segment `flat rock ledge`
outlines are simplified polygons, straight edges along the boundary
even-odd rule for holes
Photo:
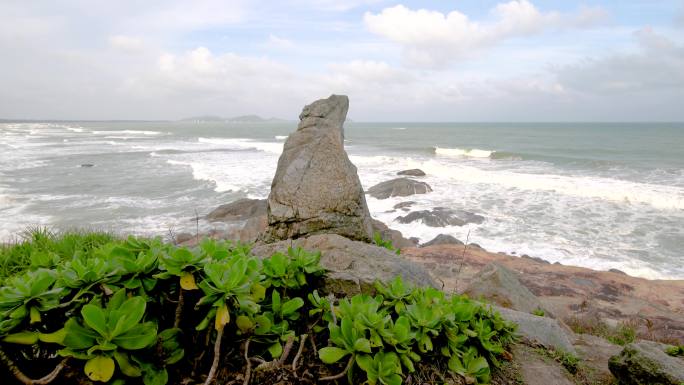
[[[364,292],[372,292],[375,280],[388,282],[400,275],[404,280],[417,286],[427,286],[438,287],[428,272],[420,265],[409,261],[394,253],[384,248],[363,242],[351,240],[336,234],[319,234],[293,240],[289,240],[268,244],[257,245],[251,250],[256,257],[265,258],[276,252],[286,252],[289,247],[300,247],[306,250],[321,252],[321,265],[329,271],[326,279],[325,286],[327,292],[336,294],[352,295]]]

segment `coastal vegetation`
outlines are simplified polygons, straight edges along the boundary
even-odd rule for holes
[[[411,286],[398,277],[387,283],[377,282],[372,292],[337,298],[325,290],[326,271],[319,264],[320,254],[294,248],[261,260],[251,255],[250,245],[206,239],[193,248],[180,247],[155,239],[131,238],[121,239],[105,233],[77,232],[54,234],[42,228],[28,232],[23,240],[0,248],[0,378],[16,378],[16,383],[31,384],[100,382],[112,384],[251,383],[313,383],[321,381],[394,385],[415,383],[431,376],[452,377],[466,383],[488,383],[501,358],[510,356],[506,349],[514,340],[515,326],[489,307],[463,296],[449,295],[432,288]]]

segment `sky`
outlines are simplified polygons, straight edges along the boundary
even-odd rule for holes
[[[684,1],[535,0],[489,1],[282,0],[278,1],[164,0],[74,0],[51,1],[0,0],[0,119],[81,119],[85,120],[152,119],[171,120],[200,115],[236,116],[250,114],[295,120],[304,105],[331,94],[348,94],[350,101],[349,117],[358,121],[684,121]]]

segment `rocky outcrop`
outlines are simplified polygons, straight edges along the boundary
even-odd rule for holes
[[[619,355],[610,358],[609,365],[610,370],[621,384],[629,385],[646,384],[679,385],[684,383],[684,359],[667,355],[664,350],[666,346],[658,343],[647,341],[627,344]]]
[[[455,210],[441,207],[437,207],[431,210],[424,210],[411,212],[405,216],[400,216],[395,219],[404,225],[416,221],[420,221],[424,224],[431,227],[458,226],[462,226],[469,223],[481,224],[485,219],[483,216],[462,210]]]
[[[400,231],[389,228],[388,226],[379,220],[373,219],[372,222],[373,230],[374,234],[379,233],[381,238],[386,241],[391,241],[393,246],[400,249],[408,247],[413,247],[418,244],[413,240],[404,238],[402,233]]]
[[[547,348],[551,348],[569,353],[576,354],[575,350],[566,333],[565,329],[554,319],[536,316],[531,314],[497,306],[493,306],[496,310],[500,312],[502,317],[507,320],[516,323],[518,326],[516,331],[528,340],[537,342]]]
[[[421,177],[426,175],[427,174],[423,171],[419,169],[408,169],[410,170],[405,170],[397,172],[397,175],[404,176],[410,176]]]
[[[397,178],[388,181],[382,182],[368,189],[367,193],[373,197],[379,199],[385,199],[396,196],[408,196],[416,194],[423,194],[432,192],[432,188],[426,183],[407,178]]]
[[[447,245],[445,244],[454,245],[463,245],[463,242],[450,235],[446,234],[440,234],[431,240],[421,245],[421,247],[428,247],[436,245]]]
[[[335,234],[322,234],[298,239],[260,245],[253,248],[252,253],[258,257],[265,258],[276,252],[286,252],[289,247],[300,247],[306,250],[321,251],[321,265],[329,271],[325,279],[325,286],[327,291],[337,294],[351,295],[372,290],[374,281],[378,280],[387,282],[399,275],[407,282],[420,286],[437,286],[431,277],[422,266],[406,260],[393,252],[381,247],[366,243],[351,240]]]
[[[249,199],[245,198],[226,204],[220,206],[210,212],[205,218],[207,220],[211,222],[221,222],[240,221],[266,214],[267,210],[267,203],[265,199]]]
[[[532,313],[538,309],[544,309],[538,298],[524,286],[520,282],[516,273],[497,263],[491,263],[486,266],[477,274],[473,278],[470,285],[466,288],[465,293],[472,298],[483,298],[504,307],[528,313]]]
[[[371,219],[356,168],[350,161],[344,149],[344,138],[343,127],[349,104],[347,96],[333,95],[326,99],[322,99],[304,107],[297,130],[289,136],[284,145],[283,152],[280,156],[268,199],[268,227],[259,239],[265,242],[274,242],[286,239],[293,239],[313,234],[334,233],[356,240],[369,241],[372,237]]]

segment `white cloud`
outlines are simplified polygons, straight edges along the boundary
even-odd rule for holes
[[[633,33],[639,49],[634,53],[617,53],[600,58],[586,60],[581,63],[556,69],[559,80],[566,87],[587,94],[604,94],[631,93],[667,89],[683,91],[684,87],[684,45],[679,45],[670,39],[655,32],[650,28],[646,28]]]
[[[472,20],[466,15],[456,10],[444,14],[440,12],[422,9],[412,10],[402,5],[386,8],[377,14],[366,12],[364,16],[365,24],[371,32],[384,37],[401,45],[409,62],[415,65],[429,67],[440,67],[456,59],[462,58],[484,48],[493,46],[508,38],[536,34],[551,29],[586,27],[602,20],[606,13],[599,8],[583,8],[576,14],[562,14],[558,12],[542,12],[527,0],[516,0],[499,4],[491,11],[493,21],[480,22]]]
[[[294,47],[295,45],[291,40],[284,38],[278,36],[273,34],[270,34],[268,40],[267,45],[272,48],[281,49],[289,49]]]
[[[131,53],[135,53],[139,52],[143,50],[144,46],[143,40],[139,37],[122,35],[115,35],[109,37],[109,43],[111,47],[120,50]]]

